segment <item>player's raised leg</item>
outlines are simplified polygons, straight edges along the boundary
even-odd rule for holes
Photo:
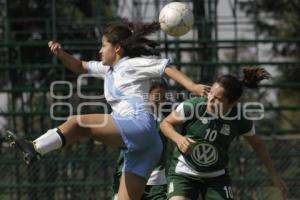
[[[62,124],[57,128],[51,129],[41,136],[32,142],[19,137],[18,135],[9,131],[7,132],[7,136],[9,141],[11,145],[15,147],[23,153],[23,158],[27,164],[31,164],[33,162],[37,160],[43,155],[54,150],[59,149],[67,145],[71,144],[80,139],[87,138],[91,138],[98,141],[108,145],[112,147],[119,148],[125,147],[122,137],[119,132],[118,128],[115,124],[113,120],[111,115],[103,114],[90,114],[88,115],[79,115],[70,117],[67,121]]]

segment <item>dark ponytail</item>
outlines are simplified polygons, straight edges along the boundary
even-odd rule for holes
[[[263,68],[258,68],[260,67],[254,68],[246,67],[248,68],[243,68],[244,78],[242,80],[243,85],[249,88],[256,88],[258,87],[258,83],[262,80],[271,78],[271,75]]]
[[[219,77],[216,82],[222,86],[225,90],[225,97],[229,100],[227,101],[232,102],[238,100],[241,96],[243,92],[243,88],[244,86],[250,88],[257,88],[260,81],[264,79],[269,79],[271,76],[265,69],[261,68],[252,68],[246,67],[248,68],[243,68],[244,78],[240,81],[236,76],[230,75],[224,75]]]
[[[155,41],[145,38],[149,35],[155,32],[160,29],[160,25],[158,22],[146,23],[134,23],[130,22],[125,19],[118,23],[108,25],[106,29],[104,30],[103,35],[105,35],[110,43],[114,44],[120,44],[124,51],[124,56],[134,57],[138,57],[143,55],[146,56],[159,56],[159,51],[155,48],[160,44]]]

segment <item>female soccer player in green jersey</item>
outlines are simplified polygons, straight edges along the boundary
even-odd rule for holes
[[[284,199],[287,199],[287,187],[274,168],[268,152],[265,146],[255,133],[255,128],[252,121],[246,116],[238,101],[242,94],[244,87],[256,88],[258,83],[262,80],[270,77],[269,73],[261,68],[244,68],[244,79],[240,80],[234,76],[230,75],[224,75],[218,78],[212,87],[208,97],[200,97],[189,99],[178,106],[176,110],[163,120],[161,127],[162,132],[177,145],[169,171],[168,186],[168,198],[172,200],[197,200],[200,192],[203,199],[207,200],[228,199],[233,199],[230,179],[227,168],[228,158],[227,152],[230,145],[234,138],[242,135],[247,142],[251,145],[269,172],[276,187],[278,187],[282,193]],[[174,127],[180,124],[184,126],[181,133],[177,132]]]

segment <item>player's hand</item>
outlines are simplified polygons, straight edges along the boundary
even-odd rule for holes
[[[286,183],[278,176],[274,176],[276,177],[272,177],[273,182],[275,186],[279,189],[282,194],[283,199],[286,200],[288,199],[288,189]]]
[[[192,151],[193,147],[196,142],[197,141],[195,141],[190,138],[184,136],[180,138],[176,143],[179,149],[183,154],[188,155],[192,153]]]
[[[195,84],[191,90],[192,92],[200,96],[207,96],[210,91],[210,88],[212,87],[205,85],[199,84]]]
[[[55,41],[49,41],[48,44],[48,46],[51,52],[56,56],[58,56],[60,52],[62,49],[62,48],[61,44]]]

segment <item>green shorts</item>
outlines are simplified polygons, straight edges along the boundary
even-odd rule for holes
[[[143,195],[141,199],[142,200],[166,200],[167,198],[167,185],[146,185]],[[116,194],[115,194],[112,199],[114,200],[118,199],[117,198]]]
[[[183,196],[192,200],[197,200],[200,194],[203,200],[233,200],[233,195],[232,191],[231,180],[228,174],[223,175],[215,178],[204,178],[200,180],[193,179],[182,175],[176,174],[170,174],[168,178],[168,199],[174,196]]]
[[[147,185],[145,188],[145,190],[142,197],[142,200],[166,200],[167,198],[167,185]]]

